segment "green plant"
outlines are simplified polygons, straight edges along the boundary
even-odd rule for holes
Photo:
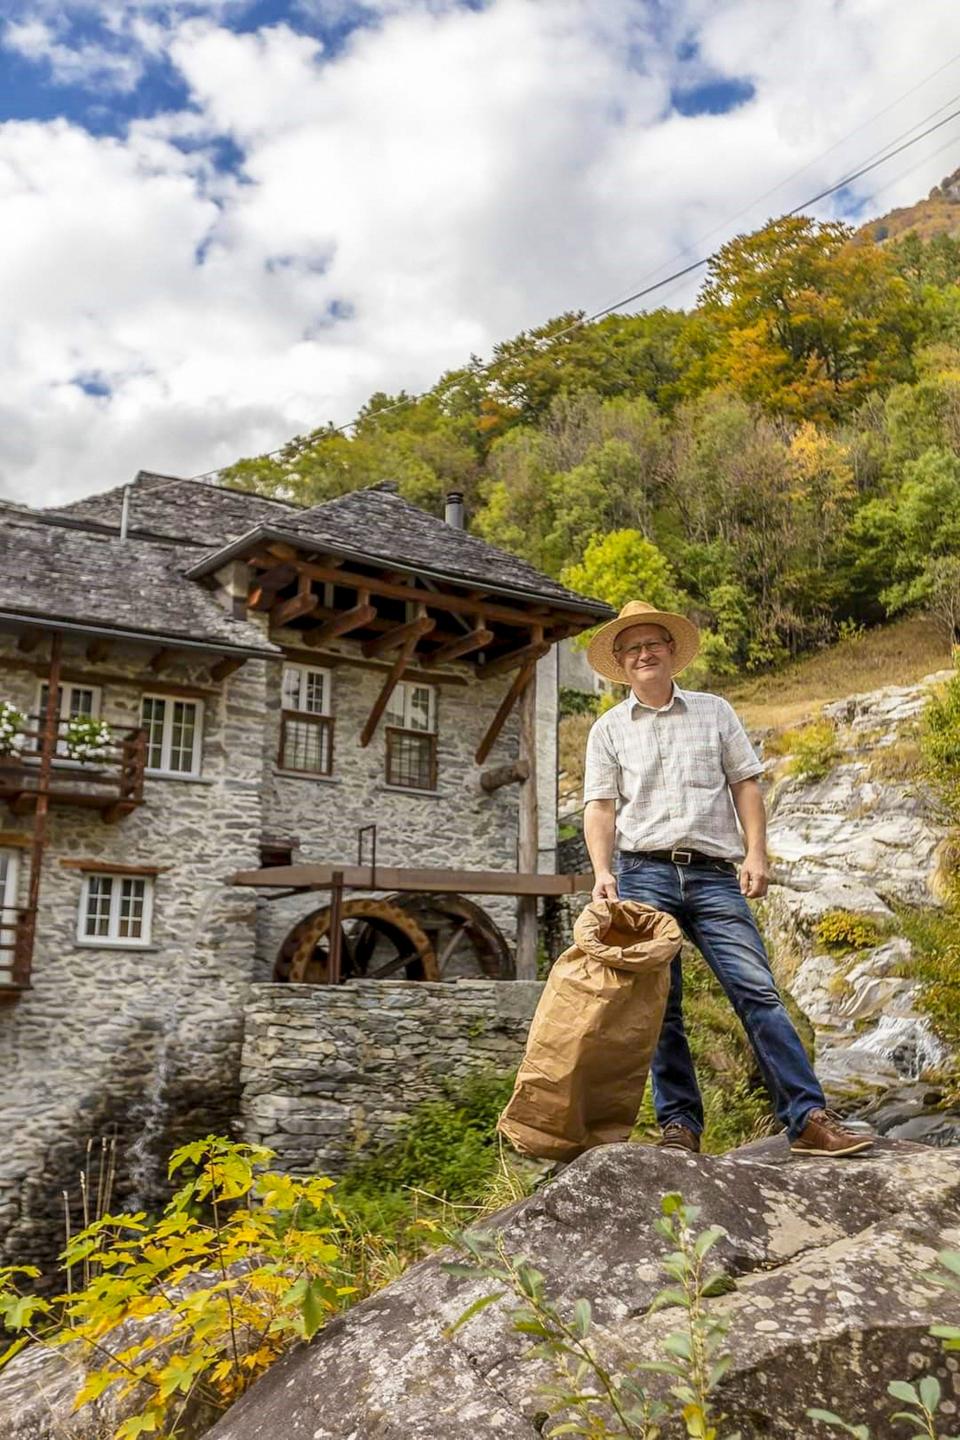
[[[588,715],[592,717],[596,716],[598,703],[600,697],[597,693],[591,694],[571,687],[561,686],[559,690],[559,714],[561,718],[573,715]]]
[[[447,1331],[449,1336],[482,1310],[511,1293],[522,1304],[511,1316],[514,1329],[534,1342],[528,1356],[552,1361],[555,1378],[538,1392],[553,1410],[573,1416],[542,1431],[546,1436],[581,1435],[596,1440],[660,1440],[671,1407],[649,1393],[638,1377],[644,1372],[657,1372],[669,1378],[669,1392],[679,1404],[686,1435],[697,1440],[718,1440],[720,1416],[712,1415],[712,1395],[732,1360],[723,1348],[726,1320],[708,1314],[703,1301],[735,1287],[724,1271],[707,1269],[707,1256],[725,1231],[716,1225],[696,1235],[693,1228],[700,1212],[674,1193],[663,1196],[656,1231],[674,1247],[662,1264],[671,1283],[654,1298],[648,1313],[674,1306],[685,1314],[681,1326],[664,1337],[663,1360],[611,1370],[591,1342],[593,1319],[589,1300],[578,1299],[567,1316],[547,1297],[545,1277],[525,1260],[515,1260],[506,1253],[502,1240],[473,1232],[458,1237],[469,1261],[444,1265],[448,1273],[491,1280],[498,1288],[476,1299]]]
[[[834,727],[828,721],[820,719],[799,729],[786,732],[780,738],[781,752],[789,754],[788,773],[804,780],[815,781],[824,778],[840,758],[840,752]]]
[[[942,1388],[935,1375],[924,1375],[916,1385],[900,1380],[891,1381],[886,1388],[889,1396],[912,1408],[893,1413],[890,1418],[894,1422],[907,1422],[913,1426],[913,1433],[907,1440],[960,1440],[960,1436],[943,1434],[937,1427],[937,1415],[941,1408]],[[870,1428],[863,1424],[851,1424],[833,1412],[817,1408],[807,1409],[807,1415],[832,1429],[840,1430],[860,1440],[870,1440]],[[934,1277],[947,1288],[960,1291],[960,1252],[942,1251],[937,1259],[948,1274]],[[945,1325],[932,1325],[928,1332],[941,1340],[945,1351],[960,1351],[960,1327]]]
[[[879,944],[883,936],[881,928],[872,917],[840,909],[834,909],[824,913],[816,923],[814,933],[817,943],[825,950],[835,952],[869,949]]]
[[[921,982],[916,1004],[918,1009],[927,1015],[940,1039],[956,1054],[960,1052],[960,945],[958,916],[955,909],[948,906],[944,910],[914,909],[903,906],[897,909],[897,929],[910,943],[912,955],[907,967],[907,975]],[[960,1074],[950,1088],[954,1095],[960,1093]]]
[[[950,820],[960,825],[960,672],[951,678],[941,693],[934,695],[928,702],[921,716],[919,738],[924,777],[943,805]]]
[[[90,716],[79,715],[71,718],[64,728],[62,739],[68,758],[83,763],[93,760],[105,758],[109,753],[111,737],[109,725],[105,722]]]
[[[0,756],[6,756],[17,753],[24,748],[26,741],[25,731],[27,720],[26,715],[7,701],[0,701]]]
[[[102,1216],[70,1239],[62,1257],[68,1275],[82,1265],[86,1283],[50,1300],[20,1291],[21,1282],[38,1277],[34,1267],[12,1267],[0,1272],[0,1318],[16,1337],[2,1358],[7,1360],[31,1339],[72,1347],[93,1363],[76,1398],[77,1407],[110,1389],[118,1398],[131,1397],[136,1410],[117,1427],[115,1440],[132,1440],[144,1433],[174,1433],[189,1404],[203,1401],[222,1411],[295,1339],[310,1337],[353,1293],[354,1286],[343,1284],[340,1249],[334,1239],[338,1217],[330,1196],[333,1182],[320,1176],[301,1180],[259,1169],[272,1159],[271,1151],[210,1136],[173,1152],[168,1171],[189,1174],[156,1222],[143,1213]]]

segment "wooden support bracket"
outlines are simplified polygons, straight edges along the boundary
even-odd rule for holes
[[[273,606],[270,611],[270,622],[272,627],[280,628],[293,620],[308,614],[320,605],[320,596],[313,591],[310,579],[301,573],[299,577],[298,592],[294,597]]]
[[[478,674],[481,679],[490,679],[530,662],[536,662],[550,650],[551,644],[543,639],[543,627],[538,625],[531,628],[531,639],[529,643],[499,657],[490,663],[478,668]]]
[[[436,626],[436,619],[425,614],[421,614],[413,620],[393,627],[385,632],[363,643],[361,649],[365,658],[371,658],[396,649],[406,644],[409,639],[416,641],[433,631]]]
[[[175,657],[176,652],[173,648],[167,647],[162,647],[153,654],[148,663],[148,668],[155,674],[159,673],[167,667]]]
[[[386,678],[380,693],[361,732],[360,741],[361,747],[366,747],[372,738],[394,690],[404,672],[416,646],[419,636],[415,634],[407,639]]]
[[[330,640],[372,623],[376,618],[377,612],[375,607],[369,603],[369,592],[359,591],[357,605],[332,617],[322,625],[304,633],[302,637],[303,643],[312,648],[318,647]]]
[[[27,654],[36,649],[42,636],[42,632],[39,629],[34,631],[24,631],[17,637],[16,648],[22,653]]]
[[[109,654],[111,649],[110,642],[103,639],[93,639],[88,645],[86,649],[86,659],[92,663],[99,663],[105,660]]]
[[[247,605],[254,610],[269,610],[274,601],[275,594],[296,578],[297,573],[295,567],[287,562],[274,565],[256,576],[249,587]]]
[[[492,630],[479,626],[459,638],[449,642],[433,652],[429,657],[430,663],[445,663],[485,648],[493,642],[495,635]]]
[[[529,761],[519,760],[514,763],[496,767],[480,774],[480,786],[486,793],[491,793],[504,786],[525,781],[529,778],[530,770]]]
[[[211,666],[210,671],[211,678],[216,682],[220,682],[243,666],[246,662],[246,657],[235,657],[225,656]]]
[[[532,660],[522,667],[502,702],[475,754],[475,762],[481,766],[486,760],[508,717],[516,702],[530,683],[535,673],[536,661]]]

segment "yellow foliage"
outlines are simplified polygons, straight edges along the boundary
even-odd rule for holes
[[[330,1196],[332,1181],[319,1177],[301,1180],[259,1170],[273,1158],[271,1151],[210,1136],[173,1153],[169,1173],[190,1172],[159,1220],[149,1227],[143,1217],[105,1216],[72,1238],[63,1255],[65,1266],[87,1265],[90,1278],[85,1287],[50,1302],[19,1293],[17,1269],[0,1270],[0,1316],[10,1328],[34,1336],[35,1315],[48,1317],[41,1337],[48,1343],[86,1347],[99,1364],[86,1377],[74,1400],[77,1408],[115,1386],[117,1395],[143,1394],[141,1408],[118,1427],[114,1440],[131,1440],[173,1427],[190,1400],[201,1399],[225,1409],[295,1339],[310,1338],[353,1290],[341,1282],[340,1251],[331,1234],[339,1216]],[[112,1333],[127,1321],[139,1321],[135,1339],[121,1351],[110,1348]]]

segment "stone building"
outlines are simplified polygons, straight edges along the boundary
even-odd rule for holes
[[[184,1135],[226,1129],[238,1113],[239,1058],[250,983],[387,977],[432,980],[533,975],[537,894],[555,893],[557,641],[606,617],[607,610],[465,532],[456,496],[444,521],[404,502],[387,486],[373,487],[309,509],[208,484],[140,473],[132,484],[52,511],[0,507],[0,696],[19,735],[0,741],[0,1057],[6,1080],[0,1100],[0,1234],[6,1255],[45,1255],[91,1140],[117,1135],[117,1198],[149,1202],[157,1193],[160,1157]],[[309,873],[308,886],[274,882]]]

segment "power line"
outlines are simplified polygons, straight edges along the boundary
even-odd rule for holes
[[[851,173],[785,212],[784,218],[791,217],[840,191],[942,128],[960,115],[959,107],[915,135],[867,162]],[[577,319],[573,323],[548,337],[549,344],[612,314],[707,266],[713,257],[712,253],[698,259],[660,279],[638,289],[607,306]],[[377,416],[389,414],[415,403],[430,392],[424,392],[419,395],[405,396],[377,411]],[[337,427],[331,427],[326,433],[330,435],[345,434],[359,422],[354,420]],[[283,453],[293,444],[292,440],[258,458],[267,459]],[[220,473],[224,466],[186,478],[201,480]],[[532,354],[537,347],[536,341],[530,348]],[[490,369],[492,362],[483,368]]]

